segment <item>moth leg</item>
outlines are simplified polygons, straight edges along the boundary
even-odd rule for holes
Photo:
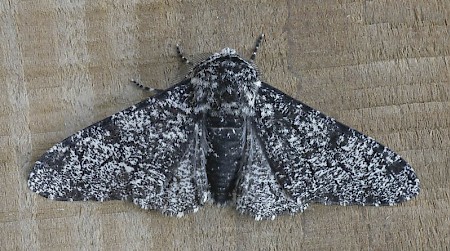
[[[263,32],[258,38],[257,40],[251,56],[250,59],[252,61],[254,61],[256,56],[256,54],[261,44],[262,40],[263,40],[265,35],[264,34]]]
[[[177,54],[180,58],[182,61],[183,62],[191,66],[194,66],[192,62],[186,58],[182,52],[181,51],[179,44],[177,44],[176,47]]]
[[[130,79],[130,82],[134,84],[140,88],[146,91],[152,92],[159,93],[163,92],[165,90],[160,89],[156,89],[151,87],[145,86],[140,83],[136,80],[132,79]]]

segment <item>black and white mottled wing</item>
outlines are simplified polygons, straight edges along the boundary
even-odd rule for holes
[[[245,151],[242,168],[241,168],[236,186],[236,209],[243,214],[249,214],[257,220],[268,219],[273,219],[278,215],[286,213],[292,214],[306,209],[307,204],[295,200],[285,192],[283,188],[278,181],[272,169],[266,152],[264,151],[252,122],[248,121],[245,129],[246,133]]]
[[[206,148],[204,129],[192,113],[192,88],[189,78],[174,87],[78,132],[53,147],[37,161],[30,174],[28,184],[30,189],[48,198],[59,200],[96,200],[127,199],[146,209],[156,209],[170,215],[181,215],[185,212],[194,211],[207,200],[208,184],[205,170]]]
[[[266,84],[262,83],[255,101],[255,109],[256,113],[254,120],[256,137],[262,145],[258,151],[263,152],[277,180],[290,199],[297,202],[302,207],[308,202],[312,202],[368,205],[392,205],[411,198],[419,193],[419,181],[412,169],[400,156],[371,138],[360,133],[309,107]]]

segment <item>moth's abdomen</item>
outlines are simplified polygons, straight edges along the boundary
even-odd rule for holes
[[[233,191],[235,187],[236,178],[241,164],[242,152],[243,151],[242,144],[242,138],[243,132],[242,128],[208,128],[208,141],[210,144],[210,151],[208,155],[206,169],[211,193],[213,198],[216,203],[222,204],[231,199],[233,195]]]

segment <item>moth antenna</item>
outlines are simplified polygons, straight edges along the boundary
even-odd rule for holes
[[[261,33],[261,34],[258,38],[257,40],[251,56],[250,59],[250,61],[254,61],[256,57],[257,52],[260,46],[262,41],[263,41],[265,35],[263,34],[265,33]]]
[[[130,79],[130,82],[134,84],[138,87],[144,90],[145,91],[154,92],[158,93],[163,92],[163,90],[150,87],[142,85],[141,83],[134,79]]]
[[[182,61],[183,62],[191,66],[193,66],[193,63],[185,57],[181,50],[180,46],[179,45],[178,43],[176,46],[176,48],[177,54]]]

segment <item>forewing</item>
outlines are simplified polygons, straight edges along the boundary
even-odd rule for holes
[[[203,203],[208,189],[205,168],[205,156],[203,127],[192,115],[192,88],[189,80],[185,80],[172,88],[80,131],[54,146],[37,161],[30,174],[28,184],[30,189],[48,198],[59,200],[92,200],[129,199],[144,208],[157,209],[171,215],[193,210]]]
[[[409,199],[419,193],[419,181],[411,167],[397,154],[369,137],[364,135],[357,131],[346,126],[275,89],[263,83],[255,102],[255,125],[257,134],[261,142],[263,150],[278,181],[289,195],[298,201],[313,201],[327,203],[374,205],[390,205]]]

